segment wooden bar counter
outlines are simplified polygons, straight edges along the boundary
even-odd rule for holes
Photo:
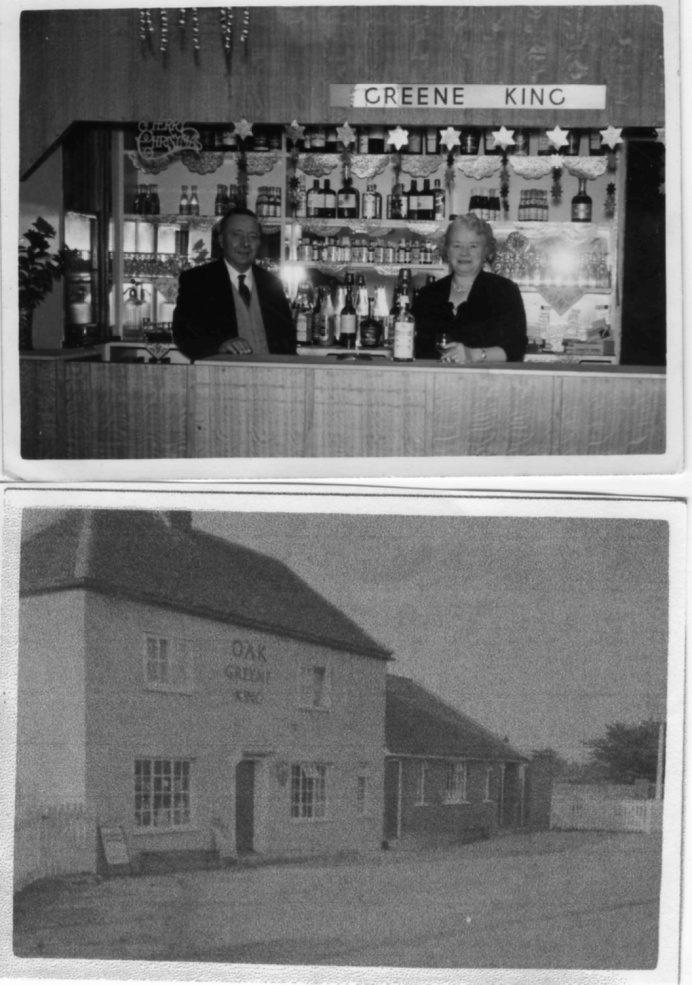
[[[160,365],[43,358],[37,353],[21,359],[22,456],[26,459],[288,458],[587,455],[656,455],[665,453],[666,385],[664,369],[602,365],[524,364],[452,366],[430,361],[399,364],[380,359],[341,362],[333,358],[270,357],[220,357],[190,365]]]

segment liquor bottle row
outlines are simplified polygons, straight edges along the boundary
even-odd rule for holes
[[[548,191],[540,189],[521,189],[517,215],[518,222],[549,221]],[[471,195],[469,202],[469,211],[488,221],[499,221],[502,217],[501,201],[497,189],[492,188],[487,190],[481,189]],[[586,178],[579,178],[579,186],[577,194],[571,199],[571,222],[592,222],[593,202],[586,189]]]
[[[400,264],[423,265],[434,265],[442,262],[437,246],[432,240],[402,239],[395,241],[383,238],[373,239],[344,235],[323,238],[315,237],[303,237],[298,241],[296,259],[304,263],[349,263],[383,265]]]
[[[330,179],[325,179],[322,187],[318,178],[314,179],[312,188],[296,203],[295,218],[320,219],[381,219],[383,215],[382,196],[371,183],[362,197],[358,189],[354,187],[350,176],[346,174],[342,187],[337,191],[331,188]],[[446,214],[446,194],[439,179],[435,179],[433,188],[428,178],[423,180],[423,187],[418,189],[418,179],[412,179],[409,190],[404,190],[403,183],[395,183],[391,193],[387,195],[385,212],[387,220],[435,221],[444,219]]]
[[[292,306],[298,344],[304,346],[315,345],[327,347],[338,346],[348,349],[370,349],[383,348],[391,350],[392,358],[398,361],[413,360],[415,327],[410,310],[413,295],[409,271],[401,270],[392,306],[388,308],[384,286],[376,287],[374,294],[368,294],[364,277],[359,275],[357,281],[352,273],[347,273],[345,285],[337,287],[334,298],[328,287],[318,287],[315,292],[306,280],[300,284]]]

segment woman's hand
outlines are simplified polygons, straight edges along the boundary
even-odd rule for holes
[[[464,344],[456,342],[450,342],[445,347],[440,361],[445,362],[461,364],[471,362],[471,350],[467,348]]]

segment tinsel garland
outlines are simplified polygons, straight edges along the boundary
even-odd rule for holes
[[[454,166],[454,154],[452,150],[450,150],[447,155],[447,161],[445,173],[445,186],[449,196],[449,207],[451,211],[452,198],[455,186],[456,176]]]
[[[507,219],[509,215],[509,203],[510,181],[507,150],[505,149],[502,155],[502,165],[500,175],[500,196],[504,218]]]
[[[149,8],[140,9],[140,15],[139,19],[140,23],[140,33],[139,31],[140,40],[143,46],[150,46],[153,33],[153,26],[151,12]]]
[[[615,214],[615,196],[616,188],[615,183],[612,182],[607,185],[606,192],[606,196],[604,204],[604,214],[607,219],[612,219]]]
[[[246,7],[243,14],[243,25],[241,33],[240,40],[242,44],[246,44],[249,36],[249,27],[250,15],[249,8]]]
[[[200,50],[200,38],[199,40],[200,30],[198,8],[191,8],[192,16],[192,26],[193,48],[196,55]]]
[[[556,167],[551,170],[552,177],[551,196],[553,204],[559,205],[562,200],[562,185],[561,181],[562,173],[562,168]]]
[[[222,41],[225,53],[229,56],[231,51],[233,30],[233,8],[220,8],[220,20]]]
[[[179,8],[176,20],[180,36],[181,46],[184,42],[189,12],[192,20],[192,44],[195,57],[201,52],[200,35],[200,20],[198,8]],[[226,58],[230,61],[233,35],[233,7],[219,9],[221,39]],[[151,8],[142,8],[139,12],[139,37],[142,47],[153,47],[154,27]],[[160,22],[160,34],[159,49],[164,56],[168,50],[170,29],[168,11],[162,7],[159,14]],[[243,11],[240,40],[246,53],[249,36],[250,9],[246,7]]]
[[[168,19],[168,14],[166,10],[162,8],[160,15],[160,28],[161,32],[160,39],[160,49],[163,55],[166,53],[168,46],[168,34],[169,30]]]

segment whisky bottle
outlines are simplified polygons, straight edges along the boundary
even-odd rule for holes
[[[579,178],[579,184],[578,193],[573,197],[571,205],[571,220],[574,222],[591,222],[592,218],[592,200],[586,190],[586,178]]]
[[[200,211],[200,208],[197,191],[197,186],[192,184],[191,191],[189,201],[189,215],[199,215]]]
[[[358,190],[353,187],[352,179],[346,167],[344,170],[344,182],[336,196],[336,218],[345,219],[357,219],[359,216],[359,200],[360,196]]]
[[[382,330],[381,325],[375,316],[375,298],[372,296],[368,298],[368,307],[367,314],[360,323],[359,335],[361,348],[376,348],[380,343]]]
[[[393,360],[398,361],[412,361],[414,357],[414,342],[415,322],[409,310],[409,300],[407,296],[402,296],[401,305],[394,324]]]
[[[330,179],[325,179],[324,183],[323,196],[324,200],[321,218],[328,219],[333,219],[337,217],[337,197],[336,193],[330,186]]]
[[[356,321],[357,317],[355,307],[353,303],[351,287],[346,290],[346,300],[340,315],[340,344],[347,349],[351,349],[355,348],[356,340]]]

